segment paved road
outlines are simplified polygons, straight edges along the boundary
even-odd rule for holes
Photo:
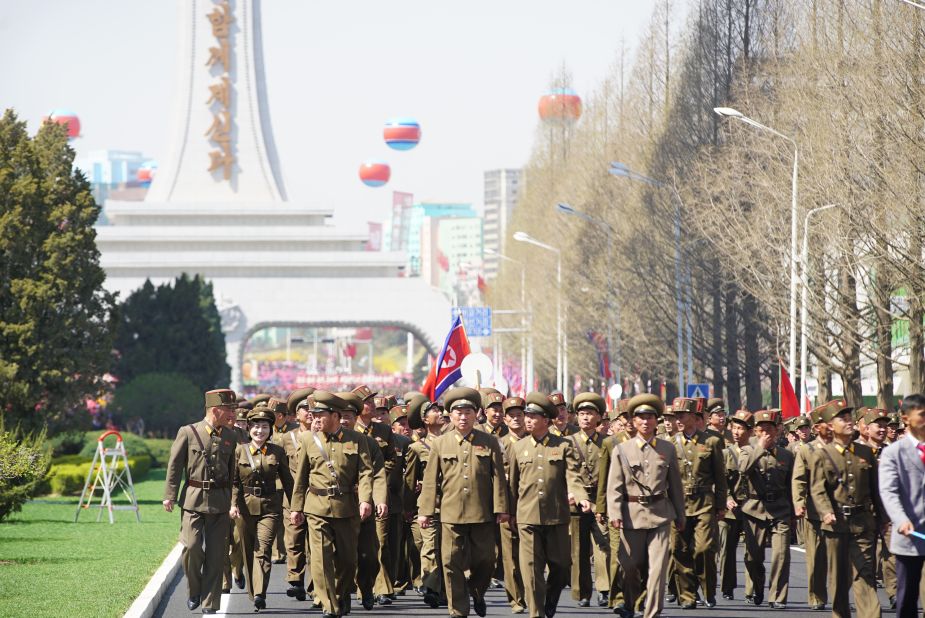
[[[667,607],[662,616],[690,618],[756,618],[771,615],[780,615],[789,618],[818,618],[831,616],[831,611],[815,612],[808,610],[806,603],[806,571],[803,551],[792,547],[790,589],[787,610],[772,610],[765,605],[758,607],[746,605],[742,599],[743,569],[740,552],[739,573],[740,588],[736,592],[737,600],[730,601],[718,598],[718,606],[712,609],[682,610],[674,606]],[[351,618],[391,618],[402,615],[425,617],[446,618],[448,614],[444,608],[433,610],[425,606],[417,594],[411,591],[399,598],[392,606],[378,607],[367,613],[355,601]],[[312,613],[320,617],[320,610],[312,610],[309,602],[299,602],[285,596],[285,565],[274,565],[267,600],[268,607],[260,615],[288,615]],[[191,615],[185,606],[186,590],[181,571],[154,616],[171,618]],[[245,591],[234,589],[230,595],[223,595],[220,613],[228,615],[254,615],[253,606]],[[614,616],[609,611],[601,608],[578,609],[567,588],[562,594],[557,618],[587,618],[591,614],[598,616]],[[487,596],[488,616],[496,618],[512,615],[501,590],[490,590]],[[881,589],[880,595],[885,615],[890,616],[896,613],[886,608],[887,598]]]

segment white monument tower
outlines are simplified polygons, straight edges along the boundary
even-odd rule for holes
[[[404,277],[405,256],[399,252],[368,251],[366,231],[339,230],[329,223],[333,210],[288,200],[273,140],[263,72],[259,0],[181,0],[179,54],[172,140],[168,158],[161,165],[144,202],[106,201],[105,214],[109,224],[97,227],[97,241],[107,276],[106,287],[125,297],[149,278],[156,284],[167,282],[184,273],[201,275],[212,282],[222,316],[233,388],[241,389],[242,345],[255,330],[265,326],[306,324],[323,326],[383,324],[405,326],[431,349],[446,336],[450,317],[448,301],[419,278]]]

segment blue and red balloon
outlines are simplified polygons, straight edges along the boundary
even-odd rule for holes
[[[79,118],[73,111],[65,109],[55,109],[47,116],[43,118],[43,122],[52,122],[66,126],[69,140],[79,137],[81,126]]]
[[[543,121],[552,122],[572,123],[580,118],[582,111],[582,101],[575,91],[570,88],[554,88],[540,98],[538,106],[539,115]]]
[[[363,163],[359,169],[359,177],[364,184],[371,187],[380,187],[385,185],[390,179],[390,167],[386,162],[371,160]]]
[[[386,122],[383,133],[386,144],[391,148],[396,150],[405,151],[410,150],[417,146],[421,137],[421,129],[419,124],[415,119],[404,117],[390,119]]]

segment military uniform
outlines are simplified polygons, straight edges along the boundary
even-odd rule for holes
[[[183,549],[181,558],[188,585],[188,604],[192,610],[202,602],[203,610],[218,610],[220,605],[223,564],[227,553],[230,526],[231,486],[237,435],[232,429],[212,426],[205,420],[181,428],[172,446],[167,467],[165,490],[165,501],[175,502],[182,508],[180,539]],[[235,395],[232,390],[220,389],[205,393],[205,407],[207,411],[214,407],[234,407]],[[186,478],[181,491],[179,484]]]
[[[526,436],[513,446],[513,457],[509,466],[510,488],[512,499],[511,509],[515,514],[520,540],[519,557],[529,615],[533,618],[550,617],[555,613],[561,591],[567,583],[571,558],[569,539],[569,496],[573,497],[576,503],[589,500],[579,473],[578,453],[570,440],[550,434],[548,429],[542,437]],[[527,395],[525,413],[543,415],[551,422],[557,415],[557,411],[545,395],[535,392]],[[544,575],[548,566],[549,572],[548,578]]]
[[[723,519],[718,522],[719,538],[719,555],[720,589],[725,599],[733,599],[734,591],[737,586],[737,550],[739,539],[744,527],[742,513],[737,509],[727,509]],[[726,475],[726,484],[730,492],[736,487],[739,477],[739,462],[743,455],[742,449],[734,441],[723,450]],[[739,410],[730,418],[730,424],[739,423],[750,430],[753,425],[751,413],[746,410]]]
[[[237,507],[242,520],[241,535],[245,558],[244,564],[247,575],[248,592],[256,607],[263,609],[260,604],[264,603],[271,569],[271,553],[278,522],[283,512],[283,496],[292,497],[293,481],[285,449],[268,441],[259,448],[254,442],[237,445],[232,490],[232,504]],[[248,423],[264,421],[271,427],[275,418],[269,408],[259,406],[248,414]],[[277,481],[282,486],[282,490],[277,488]]]
[[[513,613],[522,613],[526,608],[525,588],[520,565],[520,534],[515,525],[500,524],[498,527],[500,536],[500,549],[504,587],[508,601]],[[506,476],[509,480],[509,465],[512,460],[516,445],[520,438],[510,431],[501,441],[504,454]],[[525,405],[523,398],[511,398],[505,401],[506,408],[512,403],[521,407]]]
[[[611,548],[606,518],[598,518],[595,512],[585,513],[573,506],[570,521],[571,553],[571,592],[573,599],[588,602],[594,589],[598,591],[599,605],[606,606],[609,600]],[[588,434],[580,429],[579,432],[569,437],[575,447],[579,460],[580,481],[591,502],[597,504],[599,484],[605,437],[595,430]],[[606,415],[606,403],[602,397],[594,393],[580,393],[572,402],[577,412],[590,407],[599,415]],[[592,588],[592,556],[594,576]]]
[[[624,569],[623,590],[627,608],[620,611],[621,616],[631,615],[641,594],[642,580],[646,579],[646,598],[645,618],[657,618],[663,609],[669,551],[668,528],[673,522],[683,529],[685,522],[685,502],[675,447],[669,442],[654,437],[647,441],[638,436],[617,445],[612,455],[613,461],[609,471],[607,487],[608,519],[622,521],[621,542],[618,561]],[[630,416],[644,413],[660,415],[665,406],[656,395],[644,394],[633,397],[627,406]],[[648,562],[648,573],[643,576],[642,569]]]
[[[306,513],[311,550],[311,568],[317,599],[321,601],[324,613],[329,616],[342,616],[346,611],[350,592],[353,588],[357,565],[357,541],[360,523],[359,504],[373,501],[373,465],[368,443],[362,435],[344,428],[339,428],[332,433],[303,432],[291,507],[292,511]],[[330,393],[316,390],[308,400],[313,413],[338,412],[347,407],[347,403]]]
[[[828,587],[831,592],[833,616],[850,617],[849,586],[853,589],[858,614],[863,617],[880,616],[880,606],[876,591],[874,546],[877,533],[877,521],[882,518],[882,507],[879,496],[876,458],[868,446],[852,442],[846,446],[835,441],[813,451],[811,458],[812,470],[811,496],[822,523],[822,529],[826,545],[828,569]],[[852,411],[844,402],[835,400],[820,407],[820,418],[825,422],[831,422],[835,417]],[[836,516],[834,523],[824,523],[829,514]]]
[[[744,447],[739,458],[739,476],[733,495],[744,518],[744,532],[746,551],[745,566],[753,588],[750,595],[746,588],[746,599],[758,606],[763,601],[766,576],[764,558],[768,535],[771,535],[771,563],[768,600],[775,606],[786,606],[789,589],[790,541],[790,523],[792,515],[791,485],[794,457],[790,451],[776,445],[767,450],[758,445],[757,441]],[[777,423],[777,412],[763,410],[755,413],[753,419],[755,425],[762,423]]]
[[[230,527],[229,544],[229,551],[225,560],[223,576],[222,593],[230,593],[233,579],[238,588],[243,589],[245,585],[244,568],[244,553],[241,541],[240,520],[232,520]],[[235,429],[238,436],[238,444],[249,442],[249,436],[246,429],[247,415],[254,406],[248,402],[240,399],[236,404],[237,421]],[[237,426],[238,423],[244,423],[244,430]]]
[[[391,548],[391,559],[387,570],[380,570],[380,577],[391,576],[393,589],[396,593],[409,587],[412,579],[407,541],[410,531],[404,516],[404,472],[407,453],[412,441],[401,433],[393,432],[395,463],[387,480],[388,502],[387,533]],[[391,423],[407,417],[407,405],[396,405],[391,408],[389,415]]]
[[[596,492],[595,511],[599,518],[607,519],[607,494],[609,470],[612,464],[612,454],[617,445],[631,438],[624,431],[619,434],[608,436],[602,441],[600,457],[598,463],[598,487]],[[620,548],[620,529],[610,528],[608,532],[609,542],[609,585],[607,590],[610,607],[621,609],[624,603],[622,588],[623,572],[618,559]],[[623,399],[616,403],[620,406],[625,406],[628,400]],[[621,412],[617,409],[613,413],[612,419]]]
[[[469,594],[473,597],[478,609],[484,607],[484,596],[496,561],[494,533],[497,515],[509,514],[508,491],[501,450],[496,440],[483,432],[474,429],[464,435],[455,428],[434,441],[425,474],[422,491],[418,503],[420,517],[435,516],[440,494],[441,555],[450,614],[454,616],[467,616],[469,612]],[[446,392],[447,409],[468,405],[477,410],[480,397],[473,389],[459,387]],[[467,582],[465,574],[467,570],[471,573]]]
[[[808,581],[808,603],[811,609],[820,609],[829,602],[826,581],[827,561],[825,544],[819,515],[810,496],[810,489],[812,482],[812,453],[826,444],[820,437],[806,443],[797,443],[793,449],[794,455],[794,466],[792,480],[792,492],[794,509],[806,509],[803,519],[803,544],[806,554],[805,558]],[[812,420],[814,424],[821,421],[814,410]]]
[[[897,590],[896,567],[895,557],[889,552],[889,541],[892,530],[892,523],[885,517],[886,528],[877,535],[876,543],[878,572],[884,588],[891,602],[891,606],[895,604]],[[868,427],[876,423],[887,423],[891,421],[889,412],[881,409],[870,409],[864,419]],[[883,449],[890,443],[886,438],[883,443],[879,445],[868,437],[866,444],[870,447],[879,466],[880,459]]]

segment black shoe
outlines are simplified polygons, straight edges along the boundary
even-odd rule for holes
[[[491,589],[499,589],[503,588],[504,584],[496,578],[492,578],[489,587]]]
[[[810,610],[815,611],[823,611],[827,608],[825,603],[818,603],[820,604],[816,604],[810,605]]]
[[[244,589],[246,582],[244,577],[243,575],[239,578],[234,578],[234,582],[235,586],[239,589]]]
[[[751,605],[760,606],[763,601],[763,596],[753,595],[746,595],[746,603]]]
[[[578,607],[590,607],[590,600],[588,599],[581,599],[577,602]]]
[[[283,564],[287,561],[285,557],[281,557],[273,560],[272,561],[273,564]]]
[[[425,589],[423,595],[424,603],[433,609],[438,609],[440,602],[439,595],[434,591],[430,589]]]
[[[222,590],[222,594],[229,594],[231,593],[231,589],[229,588],[225,588],[223,589]]]
[[[671,593],[667,593],[665,597],[665,602],[670,603],[674,603],[677,601],[677,597],[675,594]]]
[[[696,600],[691,602],[682,604],[680,608],[684,610],[697,609],[697,604]]]
[[[889,608],[891,609],[895,609],[896,607],[896,600],[895,596],[891,596],[890,598],[889,596]]]
[[[598,594],[597,605],[600,607],[606,607],[609,603],[609,597],[608,593],[604,592],[599,592]]]
[[[306,601],[306,592],[300,584],[296,583],[291,583],[286,591],[286,595],[291,598],[295,598],[299,601]]]
[[[386,595],[378,595],[375,600],[378,605],[384,606],[391,605],[393,600]]]
[[[734,600],[734,596],[733,593],[722,593],[722,598],[726,599],[727,600]]]
[[[330,613],[322,613],[321,616],[321,618],[336,618],[338,617],[334,614]]]
[[[788,608],[786,603],[778,602],[772,602],[768,605],[773,609],[784,609]]]
[[[371,594],[363,594],[361,603],[364,609],[368,611],[372,610],[375,604],[375,597]]]
[[[545,602],[544,609],[544,613],[546,618],[552,618],[556,614],[557,606],[557,601],[549,599]]]
[[[197,596],[188,598],[187,602],[187,606],[190,611],[192,611],[199,607],[201,600],[199,596]]]
[[[345,597],[341,598],[339,604],[341,611],[340,616],[342,616],[350,614],[352,610],[352,594],[347,594]]]
[[[715,598],[708,598],[705,603],[705,607],[708,608],[712,608],[716,607],[717,603]]]
[[[259,612],[261,610],[266,609],[266,601],[263,595],[256,595],[254,599],[254,604],[255,612]]]
[[[211,608],[203,608],[202,613],[203,614],[216,614],[218,610]]]
[[[477,615],[483,618],[486,616],[487,610],[486,603],[483,596],[478,598],[473,597],[473,609]]]

